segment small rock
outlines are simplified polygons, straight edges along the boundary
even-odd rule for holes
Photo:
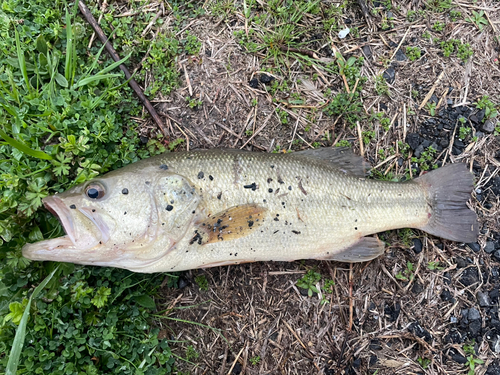
[[[407,60],[407,56],[405,55],[401,49],[399,49],[396,53],[396,55],[395,56],[397,61],[403,61]]]
[[[469,325],[469,331],[472,337],[477,337],[479,334],[481,330],[481,321],[479,320],[474,320],[476,321],[472,321]]]
[[[377,362],[378,359],[376,355],[371,355],[370,357],[369,364],[370,366],[374,366]]]
[[[469,117],[470,122],[471,122],[476,125],[480,122],[479,121],[476,115],[474,114]]]
[[[479,243],[475,242],[477,243],[468,243],[467,245],[469,248],[475,252],[478,252],[480,250],[480,246]]]
[[[372,57],[372,53],[371,49],[369,45],[366,45],[362,47],[362,51],[366,58],[369,59]]]
[[[453,100],[449,98],[447,100],[447,105],[453,105]]]
[[[357,358],[353,361],[352,366],[352,367],[357,368],[359,368],[361,364],[361,359],[359,358]]]
[[[149,137],[141,136],[139,138],[141,143],[143,144],[147,144],[149,139],[147,138]]]
[[[419,158],[421,155],[423,151],[424,153],[424,147],[422,144],[420,145],[415,149],[414,153],[415,157]]]
[[[454,300],[452,295],[448,289],[443,290],[443,291],[440,296],[443,301],[448,301],[450,302]]]
[[[500,250],[498,250],[493,253],[493,257],[498,261],[500,261]]]
[[[259,82],[257,78],[253,78],[253,79],[249,81],[249,85],[250,87],[256,89],[254,88],[258,88],[259,84]]]
[[[387,83],[392,84],[395,80],[395,76],[396,72],[393,66],[390,67],[384,71],[383,76]]]
[[[390,19],[394,17],[394,16],[393,12],[389,11],[387,11],[387,18]]]
[[[496,123],[491,119],[487,119],[483,125],[482,124],[481,130],[485,132],[486,133],[493,133],[495,129]]]
[[[408,143],[411,148],[411,149],[415,150],[420,144],[420,137],[418,134],[414,133],[409,133],[406,138],[406,142]]]
[[[266,74],[260,74],[260,76],[259,78],[261,83],[267,84],[273,81],[274,79],[275,78]]]
[[[439,100],[435,94],[433,94],[429,100],[429,102],[431,102],[437,104]]]
[[[485,374],[483,375],[500,375],[500,360],[496,360],[489,364]]]
[[[415,335],[420,338],[423,338],[426,342],[430,343],[432,340],[432,335],[424,328],[417,322],[413,322],[408,328],[409,331]]]
[[[494,288],[489,292],[489,296],[490,300],[494,303],[497,303],[500,293],[500,292],[499,288]]]
[[[490,306],[491,303],[490,300],[488,293],[480,291],[477,293],[477,297],[478,303],[481,307],[486,307]]]
[[[463,338],[461,332],[454,328],[450,330],[449,334],[444,337],[445,344],[446,343],[451,343],[458,344],[463,342]]]
[[[481,319],[481,316],[479,311],[475,308],[470,308],[468,311],[468,320],[472,322],[472,321]]]
[[[424,288],[420,283],[416,282],[415,281],[412,287],[412,292],[415,294],[421,294],[419,293],[423,292]]]
[[[485,247],[484,246],[484,251],[489,254],[491,254],[495,249],[495,243],[492,241],[487,241]]]
[[[455,316],[451,316],[450,319],[450,323],[453,323],[454,324],[458,322],[458,320]]]
[[[422,250],[423,247],[422,242],[419,238],[415,238],[412,240],[413,244],[413,250],[416,254],[420,254]]]
[[[478,112],[477,112],[476,116],[479,122],[482,122],[484,118],[486,109],[482,108],[484,109],[482,109]]]
[[[457,268],[465,268],[467,265],[467,263],[465,259],[461,257],[457,257],[455,260],[457,265]]]
[[[189,280],[181,276],[178,280],[178,287],[179,289],[183,289],[189,285],[190,284]]]
[[[369,345],[370,350],[382,350],[382,347],[379,340],[377,339],[372,339]]]
[[[460,364],[464,364],[468,362],[467,361],[466,357],[465,357],[459,353],[458,353],[454,352],[456,353],[451,354],[451,359],[456,362]]]
[[[469,286],[478,282],[479,281],[479,277],[478,272],[476,268],[467,268],[462,274],[460,278],[460,282],[465,286]]]

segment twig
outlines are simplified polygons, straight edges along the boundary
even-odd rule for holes
[[[284,52],[290,52],[305,55],[315,59],[319,59],[319,58],[314,51],[295,48],[284,46],[280,46],[280,50]]]
[[[440,74],[435,82],[427,94],[424,98],[418,109],[421,110],[426,104],[433,94],[437,86],[443,77],[445,72],[444,73],[444,69]]]
[[[360,145],[360,150],[361,156],[364,156],[364,148],[362,135],[361,128],[358,120],[356,123],[357,124],[357,128],[358,134]]]
[[[240,351],[237,355],[233,363],[228,372],[228,375],[231,375],[233,369],[242,353],[245,347],[246,346],[243,346]]]
[[[136,81],[132,77],[130,73],[123,63],[119,67],[124,73],[127,80],[129,80],[129,84],[141,101],[165,137],[168,138],[168,134],[162,121],[149,101],[145,96]],[[80,0],[78,4],[80,11],[87,21],[92,27],[100,40],[105,46],[106,50],[115,62],[120,61],[120,58],[100,27],[90,11],[83,1]]]
[[[258,134],[262,131],[267,124],[274,112],[273,110],[264,121],[264,122],[261,127],[258,128],[253,134],[240,148],[241,149],[242,149]]]
[[[353,321],[353,298],[352,294],[353,290],[353,263],[350,263],[349,276],[349,321],[348,332],[352,331]]]
[[[391,60],[392,60],[400,48],[406,37],[411,28],[412,27],[409,27],[401,40],[398,45],[396,49],[390,59]]]

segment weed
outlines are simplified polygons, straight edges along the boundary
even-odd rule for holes
[[[189,33],[189,31],[186,31],[186,37],[182,42],[182,44],[186,53],[190,55],[197,55],[199,52],[201,47],[201,43],[196,36]]]
[[[489,101],[489,97],[485,95],[486,96],[482,96],[480,100],[476,103],[476,108],[485,110],[483,121],[497,116],[498,112],[496,107],[498,106],[490,100]]]
[[[395,278],[399,280],[406,281],[411,281],[414,277],[414,273],[415,269],[413,263],[412,263],[408,261],[404,270],[395,275]]]
[[[459,139],[461,140],[465,140],[469,134],[470,134],[472,129],[470,127],[466,127],[462,126],[459,129]]]
[[[418,356],[417,361],[424,370],[428,368],[428,367],[431,363],[431,359],[423,357],[419,357]]]
[[[207,291],[208,289],[208,282],[205,276],[206,275],[199,275],[195,277],[195,282],[198,286],[201,291]]]
[[[412,157],[411,161],[418,164],[419,168],[424,171],[426,171],[432,168],[436,168],[438,167],[434,164],[431,163],[434,161],[437,150],[430,145],[426,150],[422,152],[419,158],[415,157]]]
[[[437,21],[432,25],[432,29],[438,32],[444,31],[445,23],[438,21]]]
[[[398,235],[400,238],[402,243],[407,247],[411,247],[412,245],[412,239],[415,238],[415,233],[410,229],[408,228],[398,229]]]
[[[188,361],[194,360],[199,358],[199,354],[192,345],[189,345],[186,350],[185,359]]]
[[[414,61],[419,59],[421,56],[421,50],[417,47],[413,47],[409,46],[407,47],[406,48],[406,54],[410,60],[410,61]]]
[[[456,51],[458,58],[465,62],[472,56],[473,52],[469,43],[464,44],[459,40],[455,39],[451,39],[447,41],[440,41],[440,45],[443,51],[443,55],[446,57],[449,57]]]
[[[429,102],[431,101],[427,102],[426,107],[429,112],[431,116],[435,116],[435,112],[437,104],[434,102]]]
[[[280,108],[276,108],[276,112],[278,116],[279,117],[282,124],[287,124],[289,123],[288,116],[288,112]]]
[[[430,0],[426,2],[426,8],[427,8],[432,11],[438,13],[440,13],[449,9],[452,7],[452,0]]]
[[[352,146],[350,142],[348,140],[344,139],[340,140],[336,145],[336,147],[350,147]]]
[[[251,364],[251,365],[255,366],[259,363],[260,363],[261,358],[259,357],[261,356],[254,356],[249,359],[249,361]]]
[[[201,100],[189,97],[189,96],[186,97],[186,101],[188,104],[188,106],[192,109],[196,109],[203,104]]]
[[[310,297],[312,297],[313,293],[319,293],[319,291],[315,285],[321,280],[321,274],[318,273],[313,270],[310,270],[306,272],[306,273],[303,277],[296,282],[296,285],[301,288],[306,289],[307,289],[309,298]]]
[[[488,24],[488,22],[484,16],[484,12],[485,11],[481,10],[477,12],[476,11],[472,11],[472,17],[470,17],[466,18],[466,21],[470,22],[476,25],[477,28],[481,31],[482,31],[483,27]]]
[[[325,280],[324,284],[321,288],[323,292],[323,294],[321,304],[324,304],[329,303],[328,298],[327,300],[327,295],[333,293],[333,288],[335,284],[334,280],[328,279],[326,280]]]
[[[484,363],[484,361],[478,358],[475,358],[476,353],[474,348],[475,344],[475,340],[474,339],[468,344],[464,344],[463,349],[467,357],[467,361],[464,365],[469,368],[468,375],[474,375],[475,373],[475,369],[476,365],[479,365]]]
[[[383,96],[381,95],[385,95],[389,96],[390,94],[387,82],[386,81],[382,75],[377,75],[375,78],[375,88],[378,95]]]
[[[366,146],[367,145],[371,142],[372,138],[373,140],[376,136],[376,132],[373,130],[368,130],[366,131],[362,131],[362,136],[363,142]]]
[[[380,124],[385,131],[389,131],[391,123],[391,120],[389,119],[390,118],[384,117],[380,119]]]
[[[439,261],[429,261],[427,265],[427,268],[432,271],[437,270],[443,270],[444,268],[445,267],[441,266]]]
[[[452,22],[456,22],[458,19],[462,18],[462,13],[460,11],[452,10],[451,10],[449,15],[450,15]]]

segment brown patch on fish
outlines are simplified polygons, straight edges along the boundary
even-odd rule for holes
[[[257,228],[262,225],[267,209],[253,204],[247,204],[233,207],[215,214],[203,221],[195,223],[197,229],[190,244],[197,243],[201,245],[222,241],[232,240],[247,236]]]
[[[298,186],[301,191],[304,195],[307,195],[307,192],[302,185],[302,179],[299,179]]]

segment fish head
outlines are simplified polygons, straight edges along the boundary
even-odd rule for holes
[[[162,258],[182,238],[190,222],[194,221],[194,213],[200,199],[193,185],[181,176],[150,168],[141,169],[134,166],[112,172],[83,184],[78,185],[62,193],[47,197],[42,200],[45,207],[58,218],[66,232],[65,236],[25,245],[22,250],[24,257],[32,260],[69,262],[78,264],[117,267],[141,272]]]

